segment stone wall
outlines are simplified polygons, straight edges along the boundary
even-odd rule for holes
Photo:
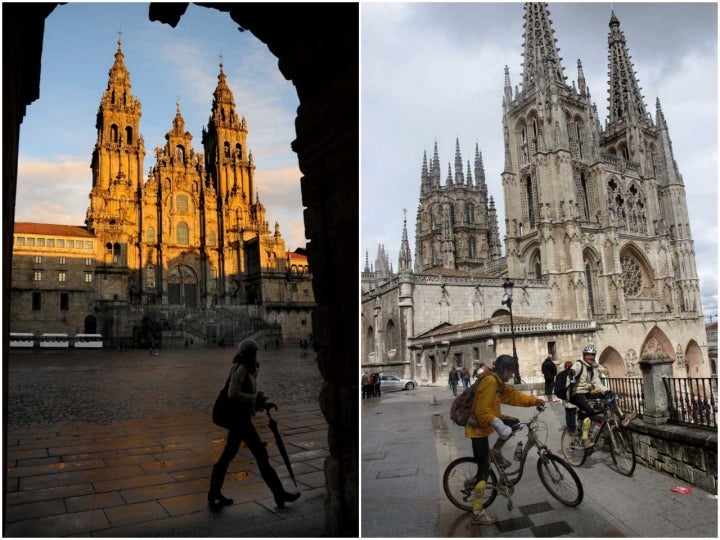
[[[677,425],[652,425],[636,420],[632,425],[633,440],[639,463],[669,475],[713,494],[717,494],[717,432]]]

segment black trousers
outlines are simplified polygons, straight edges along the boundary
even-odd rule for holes
[[[550,397],[553,393],[554,387],[554,379],[545,379],[545,395]]]
[[[471,438],[472,444],[473,456],[478,464],[478,474],[476,479],[476,483],[482,480],[488,481],[487,480],[490,468],[489,447],[488,437]]]
[[[245,442],[255,459],[262,477],[275,496],[282,496],[284,488],[276,472],[270,464],[267,451],[252,422],[251,417],[247,415],[247,418],[243,417],[229,430],[225,447],[217,463],[213,466],[210,483],[210,492],[216,494],[221,490],[229,465],[237,454],[241,443]]]
[[[577,406],[578,408],[578,420],[582,420],[586,417],[590,417],[595,416],[596,412],[589,403],[589,401],[595,401],[603,398],[602,394],[595,394],[596,398],[591,394],[574,394],[569,402]]]

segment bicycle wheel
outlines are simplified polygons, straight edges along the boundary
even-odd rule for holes
[[[617,470],[621,474],[628,476],[632,476],[636,463],[636,456],[634,447],[632,441],[631,436],[622,429],[617,426],[608,426],[610,433],[610,451]]]
[[[563,454],[568,463],[576,467],[582,466],[586,459],[587,454],[585,449],[582,445],[582,440],[578,429],[566,427],[562,434],[561,441],[561,446]]]
[[[566,506],[577,506],[582,502],[584,494],[583,487],[579,478],[573,469],[569,466],[567,462],[558,456],[549,453],[545,453],[539,457],[537,464],[537,468],[539,476],[544,486],[553,497]]]
[[[443,488],[446,495],[451,502],[457,507],[465,511],[472,511],[473,503],[473,491],[477,481],[478,466],[473,457],[463,457],[455,460],[449,464],[444,473],[443,478]],[[483,508],[489,507],[497,496],[496,484],[497,482],[495,472],[491,469],[487,479],[487,484],[483,500]]]

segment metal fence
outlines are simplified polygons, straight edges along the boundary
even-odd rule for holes
[[[617,397],[620,408],[624,411],[636,411],[640,417],[644,412],[643,382],[642,378],[604,378],[603,382]]]
[[[718,389],[717,378],[663,378],[668,397],[668,407],[670,416],[669,423],[688,424],[697,427],[717,428],[717,393]]]
[[[718,397],[718,383],[717,378],[663,378],[668,400],[669,423],[691,425],[695,427],[717,429]],[[642,378],[602,378],[603,383],[617,396],[621,408],[625,411],[635,411],[641,416],[644,412],[644,391]]]

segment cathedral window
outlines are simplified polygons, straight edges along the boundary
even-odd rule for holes
[[[539,250],[535,250],[530,260],[530,274],[536,279],[540,279],[542,275],[541,259]]]
[[[530,229],[534,228],[536,219],[535,210],[536,201],[535,192],[535,188],[534,183],[531,176],[527,176],[525,184],[525,189],[527,205],[527,213]]]
[[[154,264],[149,264],[146,269],[146,288],[156,288],[156,270]]]
[[[149,242],[155,242],[156,240],[154,227],[150,226],[148,226],[146,232],[146,241]]]
[[[632,257],[628,255],[624,255],[621,259],[622,284],[624,293],[626,297],[630,298],[638,296],[642,289],[642,271],[638,262]]]
[[[183,245],[189,245],[189,229],[187,223],[181,222],[177,225],[176,232],[176,239],[178,244]]]
[[[118,126],[114,124],[110,126],[110,132],[111,142],[117,144],[118,142]]]
[[[242,159],[242,147],[240,144],[236,144],[235,150],[236,152],[236,156],[240,159]]]
[[[397,344],[399,343],[398,335],[398,331],[396,330],[394,322],[391,320],[389,320],[386,326],[386,352],[397,348]]]
[[[188,213],[188,199],[186,195],[178,195],[176,198],[176,211],[179,213]]]
[[[112,243],[108,242],[105,246],[106,250],[106,254],[111,255],[112,255]]]
[[[133,144],[133,130],[131,126],[127,126],[125,129],[126,140],[126,144],[131,145]]]
[[[184,163],[185,161],[185,150],[183,146],[181,145],[177,145],[176,148],[175,153],[176,155],[176,159],[178,163]]]
[[[117,263],[120,260],[121,248],[119,243],[115,243],[113,246],[113,262]]]
[[[476,250],[476,241],[474,237],[469,237],[467,245],[467,249],[468,253],[467,254],[468,258],[475,258],[477,257]]]
[[[230,157],[230,146],[229,142],[225,141],[223,147],[224,145],[224,156],[226,157]]]
[[[465,206],[465,214],[466,212],[465,220],[467,224],[474,224],[475,220],[474,219],[474,205],[471,203],[467,203]]]
[[[591,216],[590,209],[590,199],[588,182],[584,172],[580,172],[576,177],[577,200],[579,201],[580,210],[582,215],[581,216],[584,220],[589,221]]]

